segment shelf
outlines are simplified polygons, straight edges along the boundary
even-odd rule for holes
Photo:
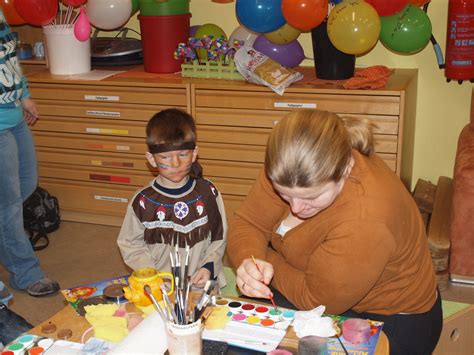
[[[19,60],[20,64],[25,64],[42,65],[46,65],[46,61],[44,57],[40,58],[33,57],[29,59],[21,59]]]

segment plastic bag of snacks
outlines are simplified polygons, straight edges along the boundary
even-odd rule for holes
[[[302,74],[291,69],[284,67],[278,63],[262,53],[249,46],[243,45],[235,54],[234,59],[235,65],[240,74],[248,81],[257,84],[268,86],[275,92],[280,95],[283,95],[286,87],[303,78]]]

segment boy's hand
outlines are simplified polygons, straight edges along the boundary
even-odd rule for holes
[[[21,101],[21,104],[24,111],[24,118],[28,125],[33,125],[36,121],[38,117],[38,115],[37,108],[35,104],[30,98],[26,98]]]
[[[201,268],[192,276],[191,281],[192,285],[199,288],[203,288],[208,280],[210,279],[211,273],[208,269],[204,268]]]

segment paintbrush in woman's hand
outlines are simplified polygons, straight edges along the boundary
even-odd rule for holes
[[[272,304],[277,315],[279,315],[281,317],[280,311],[279,311],[277,306],[272,295],[269,296],[269,297]],[[261,272],[263,276],[262,270],[260,268],[256,261],[256,260],[253,255],[251,255],[253,262],[257,268],[259,272]]]

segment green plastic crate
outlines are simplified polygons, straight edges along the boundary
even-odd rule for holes
[[[192,63],[185,63],[181,65],[181,77],[208,78],[219,79],[236,80],[245,80],[242,76],[237,70],[233,61],[231,61],[227,64],[220,62],[204,62],[204,64],[202,60],[200,65],[197,60]]]

